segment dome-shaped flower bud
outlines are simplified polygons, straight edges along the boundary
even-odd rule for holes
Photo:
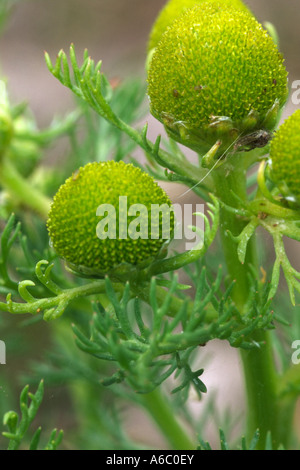
[[[271,166],[271,176],[275,183],[277,183],[283,192],[285,196],[291,195],[295,197],[300,201],[300,110],[297,110],[280,126],[271,142],[270,152]]]
[[[27,134],[37,131],[35,124],[31,119],[26,116],[20,115],[14,119],[13,123],[14,137],[12,140],[7,153],[9,158],[13,163],[16,168],[22,175],[26,177],[30,175],[36,166],[37,163],[41,157],[41,147],[36,140],[26,138]]]
[[[207,1],[208,0],[169,0],[163,8],[159,14],[152,28],[149,39],[148,47],[148,51],[150,51],[156,47],[160,40],[162,35],[173,22],[177,18],[182,14],[188,9]],[[232,6],[241,10],[250,12],[248,8],[244,4],[241,0],[221,0],[224,5]],[[216,2],[220,4],[220,0],[211,0],[212,3]]]
[[[87,274],[101,275],[107,272],[123,263],[127,263],[131,265],[146,264],[159,254],[163,244],[171,237],[174,226],[174,216],[171,207],[171,202],[164,190],[156,183],[152,177],[133,165],[122,162],[109,161],[102,163],[89,163],[68,179],[59,189],[55,197],[51,208],[47,225],[52,244],[58,255],[67,261],[74,270]],[[167,224],[159,209],[165,210],[169,208]]]
[[[222,4],[207,2],[186,11],[171,25],[163,35],[153,54],[148,73],[148,92],[152,114],[164,124],[167,131],[172,138],[202,154],[207,152],[218,140],[222,143],[216,156],[220,156],[230,148],[239,149],[239,140],[242,136],[249,148],[266,145],[268,138],[262,139],[260,131],[266,131],[265,136],[277,125],[279,111],[285,103],[288,95],[287,82],[287,74],[282,56],[270,36],[251,14]]]

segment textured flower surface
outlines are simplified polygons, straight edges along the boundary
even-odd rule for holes
[[[51,208],[47,225],[52,244],[58,255],[66,260],[73,267],[83,268],[100,273],[104,273],[124,262],[134,265],[145,262],[158,254],[165,240],[162,235],[161,224],[158,239],[151,238],[151,212],[153,204],[161,205],[166,204],[171,208],[171,202],[163,189],[149,175],[133,165],[122,162],[109,161],[102,163],[89,163],[68,179],[60,188],[55,197]],[[126,229],[133,220],[138,219],[125,211],[135,204],[141,204],[147,210],[146,221],[147,233],[145,238],[131,239],[129,230],[122,240],[119,231],[119,221],[126,222]],[[102,219],[96,215],[98,207],[104,204],[110,204],[115,210],[116,238],[100,238],[96,232],[99,221],[106,217],[104,212]],[[127,199],[127,208],[119,210],[120,196]],[[171,210],[170,225],[173,229],[173,214]],[[162,224],[159,218],[157,223]]]
[[[148,92],[152,114],[164,124],[171,137],[201,153],[206,151],[220,139],[223,143],[223,151],[243,136],[260,129],[273,130],[277,122],[278,112],[286,102],[288,92],[287,85],[287,74],[283,58],[270,36],[251,14],[222,4],[206,2],[187,11],[177,19],[165,33],[155,51],[151,61],[148,76]]]
[[[272,163],[272,179],[280,185],[286,185],[288,191],[300,201],[300,110],[297,110],[281,125],[271,142],[270,155]]]
[[[188,9],[205,2],[207,0],[170,0],[161,11],[156,20],[151,31],[149,40],[148,49],[149,51],[156,47],[160,40],[162,35],[172,23],[176,19]],[[222,3],[249,12],[249,10],[242,1],[238,0],[223,0]],[[216,2],[220,4],[220,0],[211,0],[212,3]]]

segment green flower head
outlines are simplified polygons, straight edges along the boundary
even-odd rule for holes
[[[160,40],[162,35],[173,22],[176,19],[188,9],[203,3],[208,0],[169,0],[158,16],[152,28],[150,35],[148,46],[148,52],[155,48],[158,44]],[[250,12],[248,8],[244,4],[241,0],[223,0],[222,3],[236,8],[245,11]],[[212,3],[220,3],[220,0],[211,0]]]
[[[171,202],[165,192],[149,175],[133,165],[122,162],[109,161],[102,163],[89,163],[68,179],[59,189],[54,199],[49,215],[47,225],[52,244],[58,255],[67,261],[74,270],[86,274],[101,275],[122,264],[136,265],[147,262],[157,256],[166,240],[161,229],[162,217],[151,218],[153,205],[171,207]],[[170,213],[170,233],[174,229],[174,219],[172,209]],[[157,221],[157,236],[153,238],[153,219]],[[138,209],[134,212],[130,212],[132,208]]]
[[[188,10],[176,20],[172,24],[163,35],[154,53],[150,64],[148,76],[148,91],[151,113],[163,123],[170,137],[204,155],[219,140],[222,144],[219,149],[219,155],[235,144],[240,138],[261,130],[272,131],[277,123],[279,112],[285,103],[288,95],[287,74],[283,59],[271,37],[256,20],[253,16],[246,12],[220,3],[205,2]]]
[[[286,196],[291,195],[295,197],[300,201],[300,110],[297,110],[281,125],[271,142],[270,152],[271,166],[271,176],[274,181],[283,191]]]

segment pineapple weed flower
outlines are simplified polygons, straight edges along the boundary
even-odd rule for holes
[[[148,92],[152,114],[163,123],[168,133],[172,138],[203,155],[219,140],[218,157],[232,147],[236,149],[243,146],[245,136],[251,136],[246,142],[249,148],[265,145],[268,140],[268,133],[273,130],[277,123],[279,112],[285,103],[288,95],[287,74],[282,56],[270,36],[250,13],[224,3],[204,2],[185,11],[162,35],[149,64],[148,81]],[[263,132],[266,136],[265,141],[259,141]]]
[[[294,196],[300,203],[300,110],[297,110],[280,126],[271,142],[270,150],[271,168],[271,176],[275,183],[279,185],[282,190],[282,193],[286,196]]]
[[[156,183],[152,177],[133,165],[122,162],[109,161],[101,163],[89,163],[68,179],[60,188],[55,197],[51,208],[47,225],[52,244],[58,255],[65,259],[74,269],[89,273],[97,274],[105,273],[122,263],[136,265],[156,257],[165,241],[170,238],[174,223],[173,211],[169,211],[169,238],[164,238],[161,215],[155,218],[156,226],[153,225],[155,205],[171,207],[171,201],[161,187]],[[127,209],[137,204],[135,212],[140,212],[138,220]],[[157,233],[156,237],[152,237],[154,229]],[[146,229],[146,234],[141,231]]]

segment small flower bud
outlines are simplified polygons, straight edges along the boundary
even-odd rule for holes
[[[162,226],[162,215],[155,212],[158,206],[171,209],[171,202],[164,190],[155,182],[153,178],[135,166],[121,162],[110,161],[102,163],[89,163],[71,176],[59,189],[55,197],[51,208],[47,225],[53,247],[59,256],[67,261],[74,270],[86,274],[101,275],[124,263],[131,265],[146,264],[159,255],[162,247],[167,239]],[[169,239],[174,227],[174,218],[173,211],[169,210]]]
[[[26,138],[28,132],[36,131],[36,127],[34,122],[26,116],[21,115],[14,119],[13,123],[14,135],[7,153],[8,157],[13,163],[21,175],[26,177],[30,175],[36,167],[37,163],[41,157],[41,146],[33,139]]]
[[[248,13],[222,3],[206,2],[188,10],[176,20],[172,24],[163,35],[155,50],[149,67],[148,80],[148,91],[151,113],[163,123],[168,133],[172,138],[204,155],[218,141],[222,142],[217,157],[222,155],[230,149],[239,150],[238,140],[248,135],[255,135],[259,130],[272,131],[277,121],[279,113],[286,101],[288,93],[287,82],[287,74],[282,57],[272,39],[254,17]]]
[[[285,196],[294,196],[300,202],[300,110],[297,110],[280,126],[271,142],[270,151],[271,167],[270,176],[283,192]]]

